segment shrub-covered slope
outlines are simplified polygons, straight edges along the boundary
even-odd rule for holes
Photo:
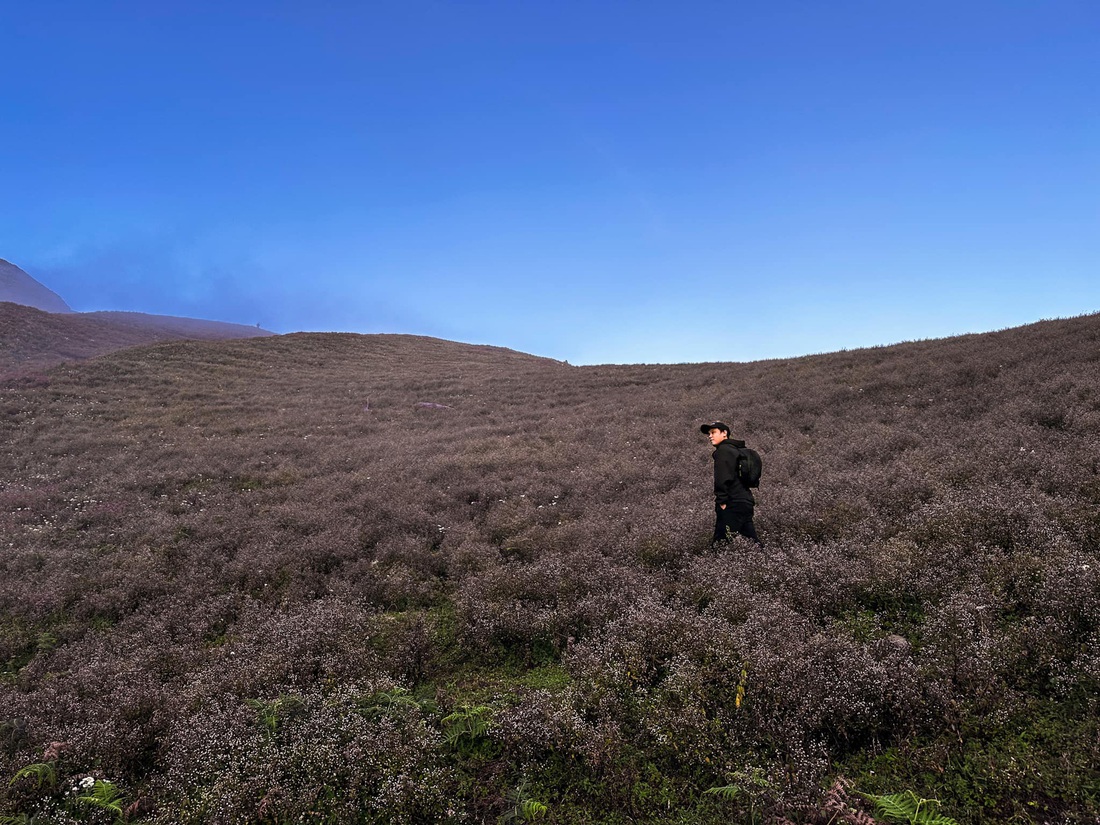
[[[66,361],[87,359],[129,347],[149,344],[160,341],[185,339],[214,340],[267,336],[273,334],[265,330],[236,324],[126,312],[66,313],[47,312],[17,303],[0,302],[0,376],[32,376],[44,369]]]
[[[216,343],[172,343],[124,351],[5,385],[0,418],[5,446],[0,491],[0,773],[0,811],[45,822],[110,821],[102,802],[116,792],[128,821],[155,822],[746,822],[870,822],[863,794],[916,793],[961,823],[1093,823],[1100,814],[1100,733],[1100,315],[987,334],[780,361],[739,364],[577,367],[498,349],[403,336],[301,335]],[[697,425],[718,416],[765,457],[756,521],[764,543],[711,550],[710,450]],[[101,801],[79,803],[69,786],[89,775]]]

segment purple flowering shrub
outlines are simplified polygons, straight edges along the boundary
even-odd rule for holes
[[[874,822],[860,795],[911,791],[937,800],[959,823],[1090,823],[1100,814],[1100,572],[1100,315],[982,335],[754,364],[574,367],[505,350],[403,336],[295,335],[233,342],[161,344],[52,369],[41,382],[8,381],[0,398],[5,451],[0,506],[0,815],[58,822],[103,820],[109,814],[75,801],[73,782],[107,782],[121,794],[128,822],[479,822],[537,814],[547,822]],[[764,548],[740,540],[712,550],[711,452],[696,426],[719,417],[765,457],[756,520]]]
[[[391,685],[375,680],[326,686],[322,682],[299,695],[282,694],[267,701],[242,702],[236,693],[207,698],[170,726],[164,737],[165,765],[154,791],[161,801],[161,814],[153,821],[211,823],[266,821],[384,821],[398,823],[441,821],[457,815],[451,801],[455,793],[455,771],[447,765],[439,731],[427,722],[415,702],[374,706],[371,698]]]

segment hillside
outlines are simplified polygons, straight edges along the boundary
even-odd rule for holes
[[[737,364],[575,367],[506,350],[397,335],[312,334],[132,347],[6,384],[0,396],[0,813],[46,822],[109,821],[67,790],[85,775],[118,792],[130,823],[316,822],[873,823],[864,794],[917,793],[963,825],[1097,822],[1100,799],[1100,314],[986,334],[793,359]],[[720,417],[764,456],[756,523],[766,547],[739,542],[712,550],[711,450],[696,428]]]
[[[61,297],[37,281],[17,266],[0,258],[0,302],[10,302],[33,307],[50,313],[66,313],[72,311]]]
[[[265,336],[273,334],[258,328],[226,323],[125,312],[65,313],[48,312],[15,303],[0,303],[0,377],[32,373],[65,361],[83,360],[125,348],[162,341],[183,339],[214,340]]]
[[[203,340],[216,340],[270,336],[274,333],[256,326],[191,318],[122,311],[96,311],[81,314],[86,317],[98,320],[106,320],[117,326],[135,329],[145,329],[167,337]]]

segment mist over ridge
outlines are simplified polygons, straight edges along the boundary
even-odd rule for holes
[[[258,327],[200,319],[120,311],[74,312],[63,299],[14,264],[0,260],[0,376],[44,368],[64,362],[94,357],[123,348],[165,340],[189,339],[212,340],[268,336],[275,334]]]

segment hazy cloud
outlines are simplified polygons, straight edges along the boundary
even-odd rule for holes
[[[77,252],[60,261],[25,268],[36,279],[63,297],[75,311],[120,310],[198,318],[259,326],[277,332],[309,331],[406,332],[433,335],[432,324],[418,313],[379,298],[368,279],[351,280],[314,272],[271,272],[244,259],[228,261],[209,260],[197,253],[181,252],[167,244],[139,243]]]

